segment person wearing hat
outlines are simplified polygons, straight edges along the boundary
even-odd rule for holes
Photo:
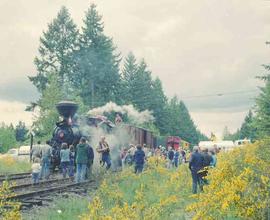
[[[145,157],[145,153],[142,149],[142,146],[141,145],[137,145],[137,150],[136,150],[134,155],[135,169],[135,173],[141,173],[143,169],[144,165]]]
[[[111,166],[110,150],[109,145],[106,141],[106,140],[105,136],[102,136],[101,139],[100,143],[99,141],[99,146],[97,150],[101,155],[101,160],[104,166],[105,162],[106,164],[106,169],[108,170]]]
[[[197,189],[198,183],[201,188],[201,184],[202,182],[201,180],[201,176],[198,172],[203,168],[203,162],[204,158],[203,157],[199,152],[199,148],[198,146],[194,146],[193,148],[193,152],[191,155],[191,157],[189,163],[189,169],[191,170],[192,180],[192,191],[195,195],[197,193]]]

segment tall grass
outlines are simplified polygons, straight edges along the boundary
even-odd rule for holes
[[[37,209],[29,214],[24,214],[22,219],[25,220],[74,220],[78,219],[81,214],[86,212],[88,207],[89,199],[85,198],[86,197],[81,197],[74,195],[73,195],[68,198],[60,198],[56,200],[53,204],[47,207],[43,208]]]
[[[98,220],[113,219],[117,220],[128,219],[169,219],[186,219],[185,208],[188,203],[193,199],[190,198],[191,192],[191,178],[187,165],[182,165],[177,169],[165,169],[165,161],[158,158],[151,158],[145,171],[141,174],[137,175],[133,173],[133,169],[128,169],[120,173],[113,175],[107,176],[101,185],[95,197],[89,207],[89,211],[84,215],[82,219],[94,219]]]
[[[11,157],[7,156],[0,158],[0,175],[14,173],[26,172],[30,172],[31,170],[31,165],[29,162],[25,161],[18,161]]]

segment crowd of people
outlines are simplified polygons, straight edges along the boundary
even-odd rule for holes
[[[208,148],[205,148],[201,149],[197,146],[193,146],[193,151],[190,158],[189,164],[189,168],[191,172],[192,178],[192,191],[195,195],[197,192],[198,184],[199,186],[201,191],[203,191],[203,186],[208,183],[206,178],[207,176],[209,167],[215,167],[217,163],[217,159],[216,155],[218,152],[218,149],[214,149],[209,152]]]
[[[64,179],[68,177],[67,176],[73,180],[75,179],[76,182],[81,182],[88,178],[92,175],[92,169],[94,158],[94,153],[93,149],[87,142],[86,138],[82,137],[79,143],[76,148],[72,145],[68,146],[67,143],[62,143],[59,158],[60,156],[60,165],[59,167]],[[41,142],[39,141],[37,146],[32,149],[30,155],[32,163],[32,175],[33,183],[35,184],[39,182],[39,180],[46,179],[46,180],[50,178],[51,170],[49,169],[53,166],[55,154],[53,152],[54,149],[50,146],[48,142],[40,148]],[[74,171],[76,167],[76,172]]]
[[[134,172],[138,174],[142,172],[146,162],[149,157],[154,156],[160,157],[166,160],[166,165],[168,169],[177,168],[180,164],[189,162],[189,168],[191,172],[192,180],[192,192],[197,193],[198,185],[202,191],[204,185],[208,184],[206,178],[209,167],[215,167],[217,162],[216,154],[218,153],[218,149],[214,149],[209,152],[207,148],[201,149],[197,146],[193,147],[193,152],[189,154],[190,153],[180,147],[176,148],[172,145],[167,147],[160,146],[156,148],[150,148],[145,145],[134,145],[132,144],[127,147],[123,147],[118,156],[118,164],[123,170],[127,167],[134,166]],[[64,178],[68,177],[77,182],[81,182],[91,177],[94,160],[94,151],[91,145],[88,143],[86,138],[82,137],[76,148],[72,145],[68,146],[66,143],[62,143],[60,153],[60,165],[59,167]],[[52,166],[53,158],[53,149],[48,142],[40,148],[37,148],[31,151],[32,165],[32,176],[34,185],[42,179],[48,179],[50,176],[50,167]],[[112,167],[111,154],[111,149],[105,137],[101,137],[96,150],[100,156],[99,161],[100,165],[108,170]]]

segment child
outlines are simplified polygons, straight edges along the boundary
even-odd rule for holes
[[[70,166],[69,173],[69,177],[73,179],[74,178],[75,164],[75,150],[73,145],[70,145]]]
[[[131,166],[133,163],[133,157],[131,153],[131,150],[128,150],[126,157],[125,155],[124,163],[127,165]]]
[[[39,181],[39,177],[41,169],[40,163],[40,159],[39,158],[35,158],[34,161],[34,163],[32,165],[32,176],[33,184],[37,184]]]
[[[66,178],[66,174],[67,174],[70,162],[70,149],[69,151],[67,143],[63,143],[61,147],[62,148],[60,152],[61,166],[62,168],[63,178]]]

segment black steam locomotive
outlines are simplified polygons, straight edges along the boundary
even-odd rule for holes
[[[77,117],[76,113],[78,109],[78,105],[76,103],[68,101],[61,101],[56,106],[59,115],[63,117],[62,121],[56,123],[56,127],[54,129],[50,143],[53,148],[52,156],[52,160],[53,170],[55,167],[60,165],[60,151],[62,143],[67,143],[68,145],[72,145],[76,146],[82,136],[87,136],[88,140],[92,135],[88,133],[87,135],[82,131],[81,124],[83,124],[85,130],[85,127],[94,128],[101,127],[104,131],[109,133],[114,131],[115,125],[105,117],[101,116],[89,117],[88,116],[82,117]],[[156,138],[151,131],[145,129],[130,125],[123,125],[126,130],[131,137],[130,142],[137,144],[145,144],[150,147],[155,147],[156,143]]]

